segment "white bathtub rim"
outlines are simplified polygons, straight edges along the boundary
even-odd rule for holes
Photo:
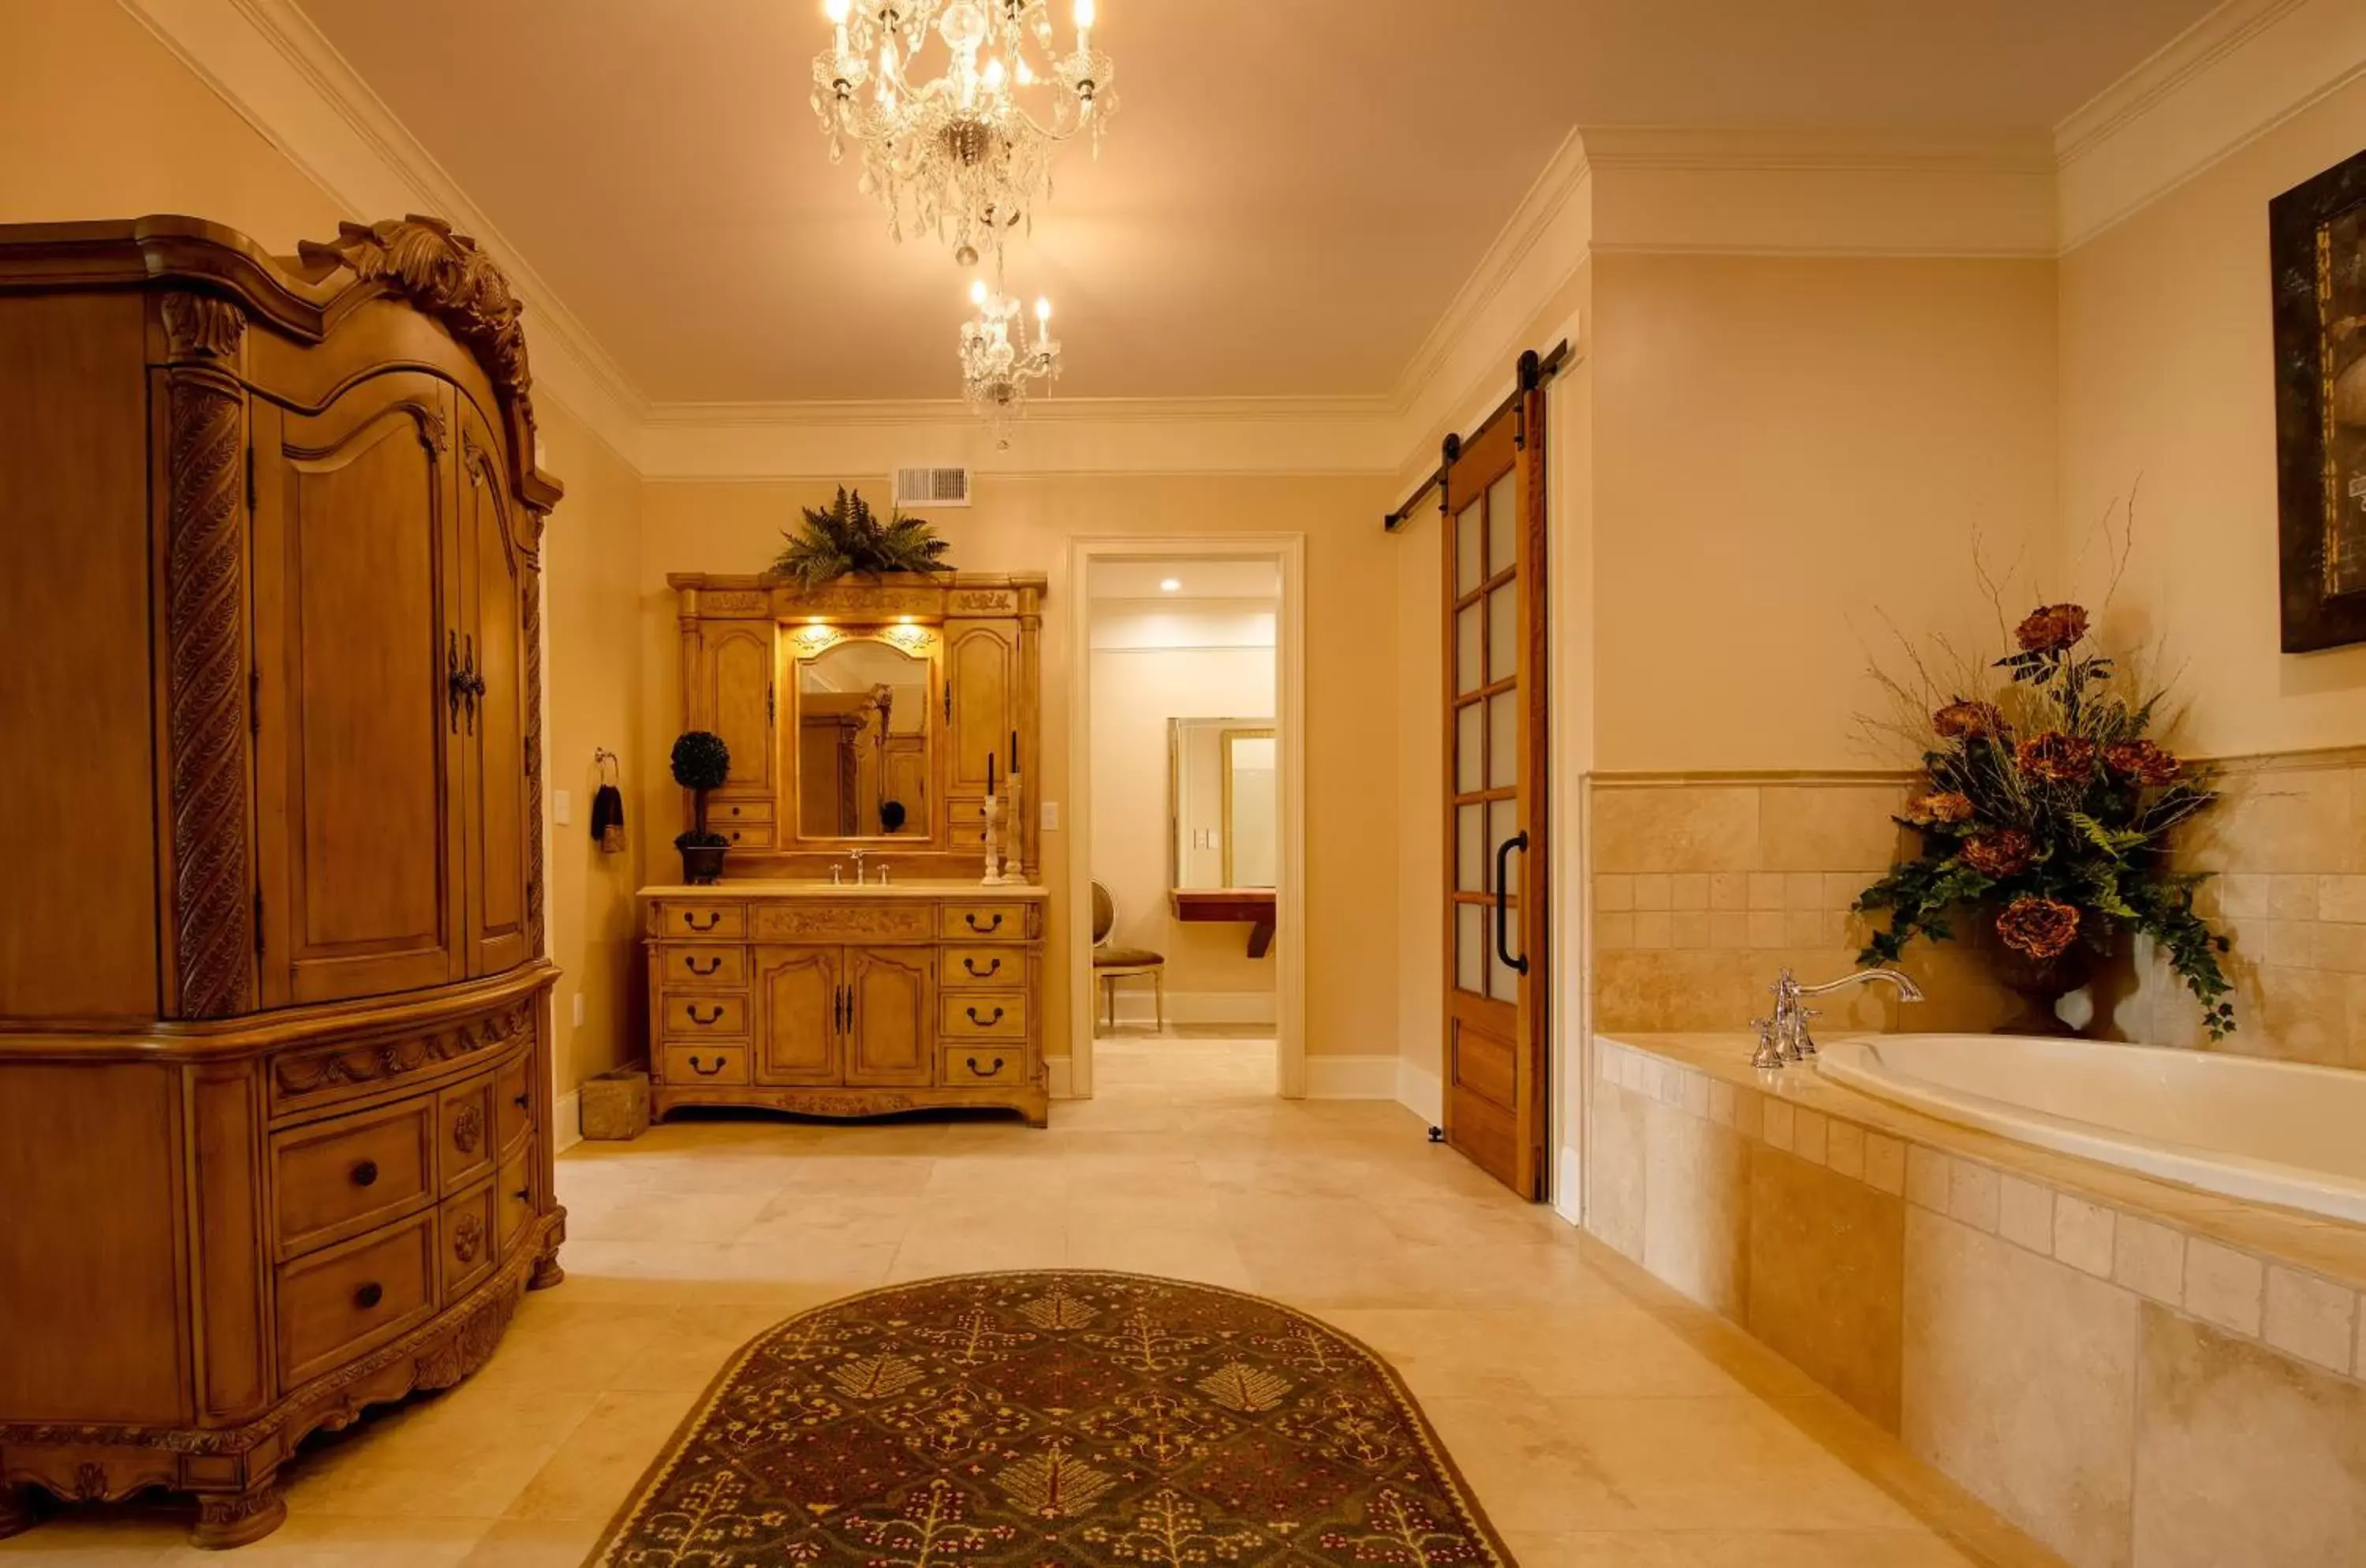
[[[2285,1208],[2350,1224],[2366,1224],[2366,1186],[2297,1166],[2164,1140],[2140,1140],[2101,1124],[2023,1107],[1966,1090],[1924,1089],[1909,1074],[1887,1075],[1865,1066],[1865,1058],[1885,1042],[1910,1043],[1916,1036],[1875,1033],[1834,1037],[1823,1045],[1815,1061],[1820,1076],[1868,1098],[1904,1106],[1941,1121],[1989,1132],[2037,1147],[2067,1154],[2215,1196]],[[2246,1060],[2248,1065],[2300,1074],[2338,1075],[2348,1071],[2317,1065]],[[2178,1048],[2113,1043],[2108,1049],[2184,1055]]]

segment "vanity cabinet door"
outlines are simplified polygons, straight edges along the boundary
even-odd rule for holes
[[[456,806],[463,795],[463,712],[447,658],[461,641],[466,563],[457,528],[450,385],[422,373],[400,372],[362,379],[313,412],[254,402],[254,670],[262,988],[265,1006],[329,1001],[448,983],[468,973],[462,843]]]
[[[927,1086],[934,1071],[934,950],[923,948],[849,949],[845,960],[846,981],[851,1006],[845,1082],[862,1086]]]
[[[771,801],[776,783],[773,755],[776,714],[774,628],[771,622],[708,622],[702,623],[701,663],[698,696],[704,710],[696,719],[724,740],[731,755],[728,780],[715,796],[724,800],[749,797]],[[710,809],[710,828],[717,827]]]
[[[529,958],[528,835],[533,826],[527,786],[528,688],[524,678],[524,596],[536,588],[503,479],[498,445],[486,420],[463,400],[459,430],[458,534],[467,585],[461,620],[461,669],[468,683],[462,705],[461,741],[465,761],[463,826],[468,897],[468,974],[484,975],[506,971]]]
[[[756,1082],[772,1085],[825,1084],[839,1082],[841,1029],[846,1014],[841,953],[836,946],[760,946],[753,949],[753,1038],[757,1048]]]
[[[954,623],[948,629],[947,675],[950,693],[950,795],[983,796],[986,792],[987,758],[993,756],[997,781],[1008,773],[1010,733],[1017,728],[1018,634],[1015,624],[1002,622]]]

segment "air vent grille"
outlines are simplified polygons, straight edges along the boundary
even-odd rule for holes
[[[965,467],[911,467],[896,468],[894,475],[894,498],[898,507],[968,507],[971,503],[971,474]]]

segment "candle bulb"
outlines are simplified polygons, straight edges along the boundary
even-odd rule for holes
[[[989,798],[993,795],[995,789],[995,771],[996,760],[993,754],[989,751],[986,778],[986,792]]]
[[[1015,729],[1009,733],[1009,761],[1008,772],[1015,776],[1019,771],[1018,734]]]

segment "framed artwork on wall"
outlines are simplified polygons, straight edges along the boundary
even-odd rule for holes
[[[2366,642],[2366,151],[2272,199],[2270,206],[2278,443],[2282,648],[2288,653]]]

